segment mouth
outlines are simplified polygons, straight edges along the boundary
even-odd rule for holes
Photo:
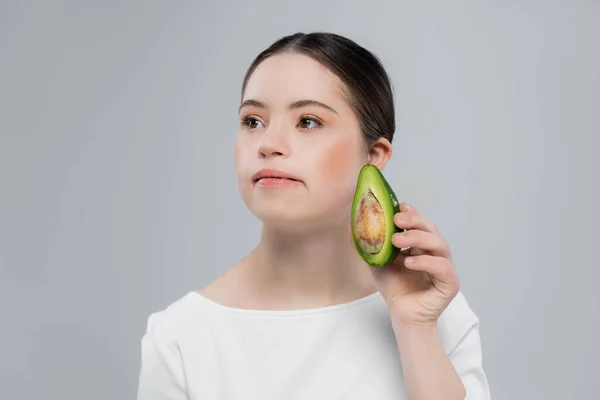
[[[282,171],[270,169],[265,169],[260,171],[253,175],[252,179],[253,183],[264,182],[302,182],[300,179],[292,175]]]

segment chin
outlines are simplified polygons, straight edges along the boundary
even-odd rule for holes
[[[280,228],[284,230],[294,230],[294,226],[304,225],[307,221],[307,216],[305,212],[295,207],[286,205],[285,203],[277,203],[269,204],[267,202],[260,204],[255,204],[248,209],[264,224],[274,227]]]
[[[283,232],[298,233],[306,233],[334,228],[341,226],[345,227],[350,217],[348,204],[351,198],[347,196],[343,197],[346,201],[340,201],[334,194],[339,191],[333,190],[326,196],[309,197],[302,193],[290,195],[274,192],[270,194],[261,194],[251,190],[241,190],[243,200],[250,212],[268,228]]]
[[[267,228],[283,232],[294,233],[307,233],[330,229],[337,225],[340,225],[340,221],[347,221],[341,217],[333,218],[332,214],[319,209],[302,207],[295,207],[281,202],[280,205],[270,204],[263,204],[250,208],[251,211]]]

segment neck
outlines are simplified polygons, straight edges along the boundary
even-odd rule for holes
[[[265,226],[263,229],[260,242],[249,258],[249,267],[252,271],[252,279],[261,293],[270,298],[276,298],[279,303],[285,301],[284,307],[296,307],[305,308],[336,304],[353,300],[371,294],[376,290],[368,267],[358,255],[353,245],[348,227],[344,226],[306,233],[287,233]]]

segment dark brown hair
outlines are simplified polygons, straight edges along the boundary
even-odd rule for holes
[[[395,114],[393,94],[390,80],[380,60],[373,54],[353,41],[338,34],[323,32],[315,32],[306,34],[301,32],[282,37],[260,53],[252,62],[245,75],[242,88],[242,96],[249,79],[253,72],[260,63],[270,56],[287,52],[300,53],[311,57],[332,71],[345,84],[347,100],[350,106],[354,111],[359,121],[363,135],[368,145],[374,143],[378,138],[383,137],[392,142],[395,130]]]

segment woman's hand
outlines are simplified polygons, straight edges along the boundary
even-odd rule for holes
[[[396,226],[407,230],[393,235],[392,242],[397,248],[410,248],[401,252],[399,256],[390,264],[382,268],[371,267],[375,284],[387,303],[394,317],[403,325],[435,325],[439,316],[457,294],[459,289],[459,282],[448,245],[434,224],[428,220],[414,208],[406,204],[402,204],[400,211],[393,217]]]

